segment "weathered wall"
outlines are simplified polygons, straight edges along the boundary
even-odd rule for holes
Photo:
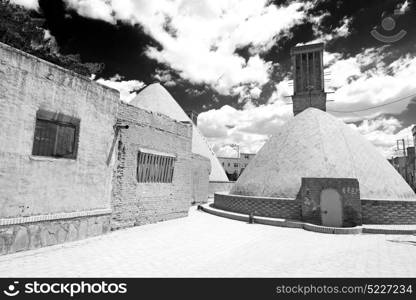
[[[364,224],[416,224],[416,201],[388,201],[366,200],[361,200],[362,206],[362,216]]]
[[[301,220],[301,207],[300,202],[294,199],[263,198],[237,195],[231,195],[223,193],[216,193],[214,200],[214,207],[220,209],[245,214],[250,214],[252,213],[256,216],[291,219],[294,220]]]
[[[302,178],[302,184],[299,198],[302,204],[302,219],[303,221],[319,225],[322,225],[320,201],[323,189],[334,189],[340,193],[342,205],[343,227],[351,227],[363,224],[362,223],[361,210],[361,206],[358,180],[346,178]]]
[[[113,129],[116,119],[117,104],[119,97],[118,92],[102,86],[83,77],[0,43],[0,189],[0,218],[26,217],[44,214],[65,213],[106,208],[110,208],[111,198],[111,181],[113,165],[106,164],[114,133]],[[34,136],[36,112],[41,109],[64,114],[80,119],[80,129],[77,160],[31,156]]]
[[[105,211],[93,216],[86,216],[70,218],[63,218],[49,219],[45,218],[41,221],[37,222],[25,222],[22,220],[14,225],[0,226],[0,255],[38,248],[73,241],[103,234],[109,231],[110,225],[110,215]]]
[[[192,201],[192,159],[191,155],[192,129],[190,125],[175,121],[163,115],[146,111],[127,104],[120,104],[118,117],[120,124],[129,125],[129,129],[121,129],[117,146],[117,163],[113,180],[112,221],[112,229],[115,229],[150,223],[186,216]],[[144,148],[174,154],[177,159],[175,165],[172,183],[139,183],[136,178],[137,166],[137,157],[139,148]]]
[[[208,201],[209,179],[210,174],[211,170],[211,163],[210,159],[200,155],[193,153],[191,157],[192,171],[191,177],[192,183],[192,205],[196,204],[207,203]]]
[[[109,226],[111,198],[111,182],[113,165],[109,156],[119,97],[118,92],[100,85],[86,78],[0,43],[0,145],[0,254],[11,253],[75,240],[108,232]],[[72,159],[32,156],[32,151],[36,119],[36,112],[40,109],[62,114],[80,119],[80,129],[77,155],[77,159]]]

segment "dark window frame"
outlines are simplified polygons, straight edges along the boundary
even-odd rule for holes
[[[161,154],[157,154],[139,150],[137,156],[136,179],[138,183],[172,183],[173,181],[174,170],[175,170],[176,157]]]
[[[79,137],[80,129],[80,119],[73,117],[60,113],[39,109],[36,114],[34,135],[32,149],[32,155],[42,157],[50,157],[60,159],[69,159],[76,160],[78,152]],[[41,148],[42,146],[38,140],[42,138],[38,128],[42,125],[48,124],[56,126],[56,130],[55,135],[53,142],[54,144],[52,152],[47,154],[43,153]],[[63,128],[73,128],[72,152],[65,154],[58,153],[59,142],[60,134]],[[61,142],[65,142],[62,139]],[[51,152],[50,148],[48,151]]]

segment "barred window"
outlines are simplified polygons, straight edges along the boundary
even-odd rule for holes
[[[79,128],[80,120],[75,118],[63,115],[63,114],[39,110],[36,116],[36,121],[33,146],[32,155],[62,158],[76,159],[77,152]]]
[[[146,152],[144,151],[138,151],[137,177],[137,182],[154,183],[171,183],[173,178],[174,166],[176,158],[173,156],[167,156],[159,154]]]

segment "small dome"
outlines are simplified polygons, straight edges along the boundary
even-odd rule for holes
[[[357,178],[360,185],[361,199],[390,200],[416,200],[416,195],[400,175],[378,151],[374,146],[356,131],[340,120],[327,113],[317,109],[309,108],[281,127],[277,131],[252,160],[231,191],[232,194],[263,197],[296,198],[301,186],[301,177],[340,178]]]

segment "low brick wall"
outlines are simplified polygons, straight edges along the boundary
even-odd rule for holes
[[[302,212],[301,202],[296,200],[273,198],[266,198],[232,195],[225,193],[216,193],[214,199],[214,207],[219,209],[237,213],[248,214],[252,213],[258,216],[277,218],[282,218],[296,220],[302,220],[301,214]],[[406,201],[401,201],[361,200],[361,204],[362,224],[416,224],[416,202]]]
[[[389,201],[367,200],[361,200],[362,210],[362,218],[363,224],[416,224],[416,201]]]
[[[89,237],[96,236],[106,233],[110,230],[110,214],[102,215],[90,216],[68,219],[62,219],[38,222],[15,224],[14,225],[0,226],[0,255],[39,248],[82,239]]]
[[[235,195],[231,195],[223,193],[216,193],[214,199],[214,206],[215,208],[243,214],[248,214],[252,213],[258,216],[299,220],[301,219],[301,206],[300,202],[294,199],[264,198]]]

